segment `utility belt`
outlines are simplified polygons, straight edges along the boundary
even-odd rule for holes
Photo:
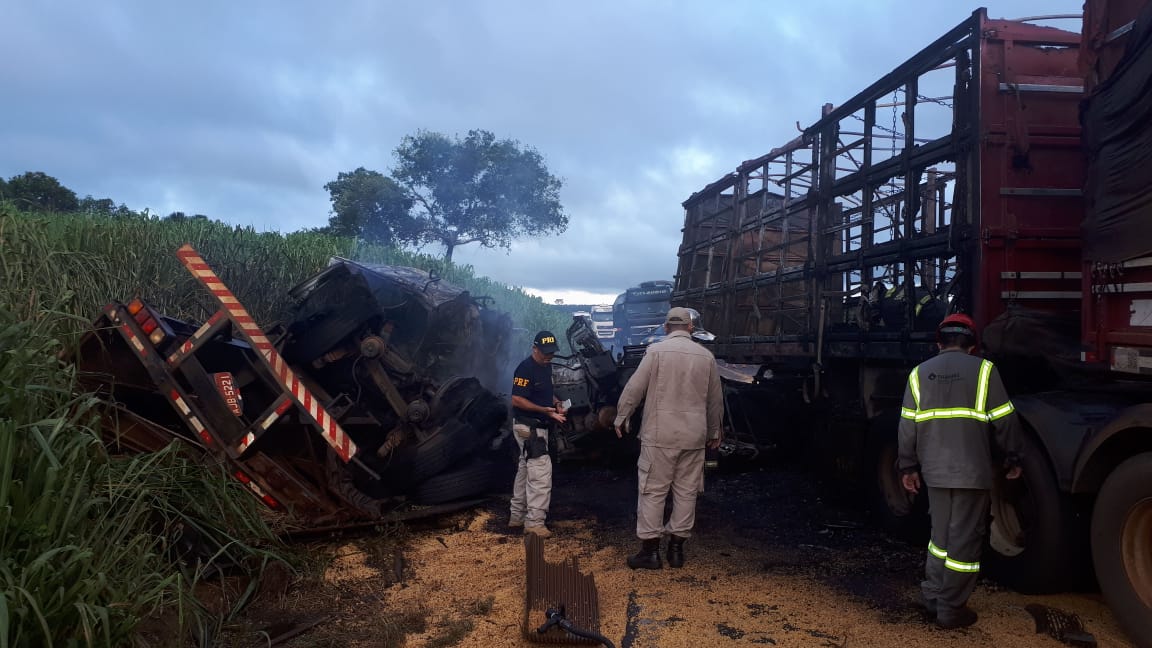
[[[514,425],[523,425],[532,428],[538,428],[546,430],[551,430],[551,423],[542,421],[537,419],[526,418],[513,415],[513,421]]]
[[[550,425],[537,420],[518,417],[514,416],[513,421],[514,425],[523,425],[529,428],[529,433],[528,437],[522,440],[523,455],[528,459],[534,459],[548,455],[548,447],[547,434],[550,428]],[[537,433],[537,430],[542,430],[546,433],[542,435]]]

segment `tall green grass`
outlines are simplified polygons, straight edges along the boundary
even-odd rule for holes
[[[323,268],[331,256],[439,270],[441,277],[476,294],[489,296],[512,316],[525,350],[534,331],[543,328],[563,331],[568,321],[536,297],[476,275],[471,267],[442,266],[437,259],[325,235],[263,233],[209,221],[161,221],[142,215],[99,217],[76,214],[27,214],[0,202],[0,646],[117,646],[139,641],[141,625],[160,616],[176,621],[172,645],[192,637],[209,646],[218,628],[250,599],[264,564],[280,559],[279,548],[252,497],[220,468],[191,464],[175,446],[159,453],[129,457],[108,456],[99,440],[100,408],[92,397],[78,392],[73,371],[58,359],[60,351],[74,344],[104,303],[142,296],[167,314],[199,321],[215,310],[200,287],[176,261],[175,249],[191,242],[264,326],[284,312],[287,289]],[[226,564],[248,574],[249,585],[228,609],[210,611],[191,594],[207,573]],[[194,542],[202,551],[187,553],[187,543]]]
[[[443,279],[469,291],[472,295],[493,297],[495,307],[510,312],[526,351],[533,333],[542,328],[563,331],[569,319],[523,290],[477,276],[471,266],[444,265],[441,259],[382,246],[359,243],[352,239],[308,232],[283,235],[203,220],[165,221],[138,215],[122,217],[97,217],[81,214],[22,214],[0,204],[0,277],[30,290],[16,306],[23,316],[36,317],[41,296],[66,300],[61,304],[69,313],[89,317],[112,298],[126,300],[139,294],[168,315],[201,320],[214,311],[204,290],[179,264],[174,251],[186,242],[192,244],[263,326],[282,316],[289,288],[325,267],[333,255],[364,262],[410,266],[438,272]]]
[[[218,625],[238,611],[242,598],[222,614],[210,614],[190,594],[207,570],[234,564],[254,580],[268,560],[277,560],[274,538],[258,513],[255,503],[218,468],[193,465],[174,444],[162,452],[132,457],[109,457],[98,438],[99,412],[97,400],[76,391],[73,372],[56,359],[61,343],[48,332],[54,320],[71,321],[58,311],[43,311],[38,319],[19,321],[9,312],[0,310],[0,646],[116,646],[130,644],[141,621],[163,613],[176,618],[174,642],[183,637],[210,644]],[[194,540],[199,551],[191,552],[181,549]]]

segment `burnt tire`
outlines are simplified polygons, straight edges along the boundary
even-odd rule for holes
[[[1138,646],[1152,646],[1152,451],[1128,458],[1109,474],[1097,497],[1091,523],[1091,545],[1093,561],[1101,590],[1109,606],[1128,635]]]
[[[989,576],[1021,593],[1036,594],[1064,591],[1080,583],[1083,573],[1076,569],[1078,546],[1074,512],[1070,503],[1062,494],[1045,450],[1029,432],[1022,432],[1022,476],[1015,480],[1006,480],[998,475],[996,488],[991,493],[991,520],[988,531],[988,546],[984,560]]]
[[[494,462],[484,459],[479,459],[465,464],[461,467],[432,477],[417,485],[412,494],[413,500],[425,504],[437,504],[488,493],[492,486],[496,467]]]
[[[475,451],[487,439],[485,434],[460,419],[449,419],[437,433],[419,443],[410,441],[395,450],[384,469],[393,483],[402,482],[409,484],[422,481],[446,471],[454,464]]]

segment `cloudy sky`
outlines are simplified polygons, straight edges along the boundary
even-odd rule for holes
[[[683,215],[679,202],[708,182],[795,136],[795,124],[815,121],[822,103],[844,101],[969,15],[979,5],[945,0],[664,1],[596,0],[558,2],[486,0],[309,2],[209,0],[180,4],[123,0],[0,1],[0,175],[7,177],[29,170],[45,171],[76,191],[165,214],[177,209],[265,229],[288,231],[326,224],[330,206],[323,184],[360,165],[387,173],[400,138],[421,128],[459,135],[478,127],[534,146],[565,184],[561,197],[572,222],[564,236],[517,242],[509,252],[467,246],[455,256],[490,277],[569,300],[600,301],[641,280],[672,277]],[[1008,18],[1080,12],[1082,0],[988,0],[989,15]],[[1047,23],[1079,31],[1077,20]]]

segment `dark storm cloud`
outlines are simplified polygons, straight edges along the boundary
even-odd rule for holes
[[[517,243],[511,252],[462,248],[457,257],[496,279],[543,289],[577,289],[610,293],[643,279],[672,276],[682,217],[680,201],[736,165],[796,136],[795,124],[815,121],[822,103],[843,101],[970,14],[975,7],[945,1],[795,2],[421,2],[204,2],[184,6],[123,1],[47,2],[5,4],[0,10],[0,176],[43,169],[74,189],[162,212],[182,210],[264,228],[291,230],[324,224],[329,206],[322,184],[357,165],[387,171],[400,138],[421,128],[456,134],[481,127],[535,146],[566,183],[562,196],[573,224],[563,237]],[[1079,0],[1004,0],[991,6],[991,15],[1010,17],[1081,10]]]

